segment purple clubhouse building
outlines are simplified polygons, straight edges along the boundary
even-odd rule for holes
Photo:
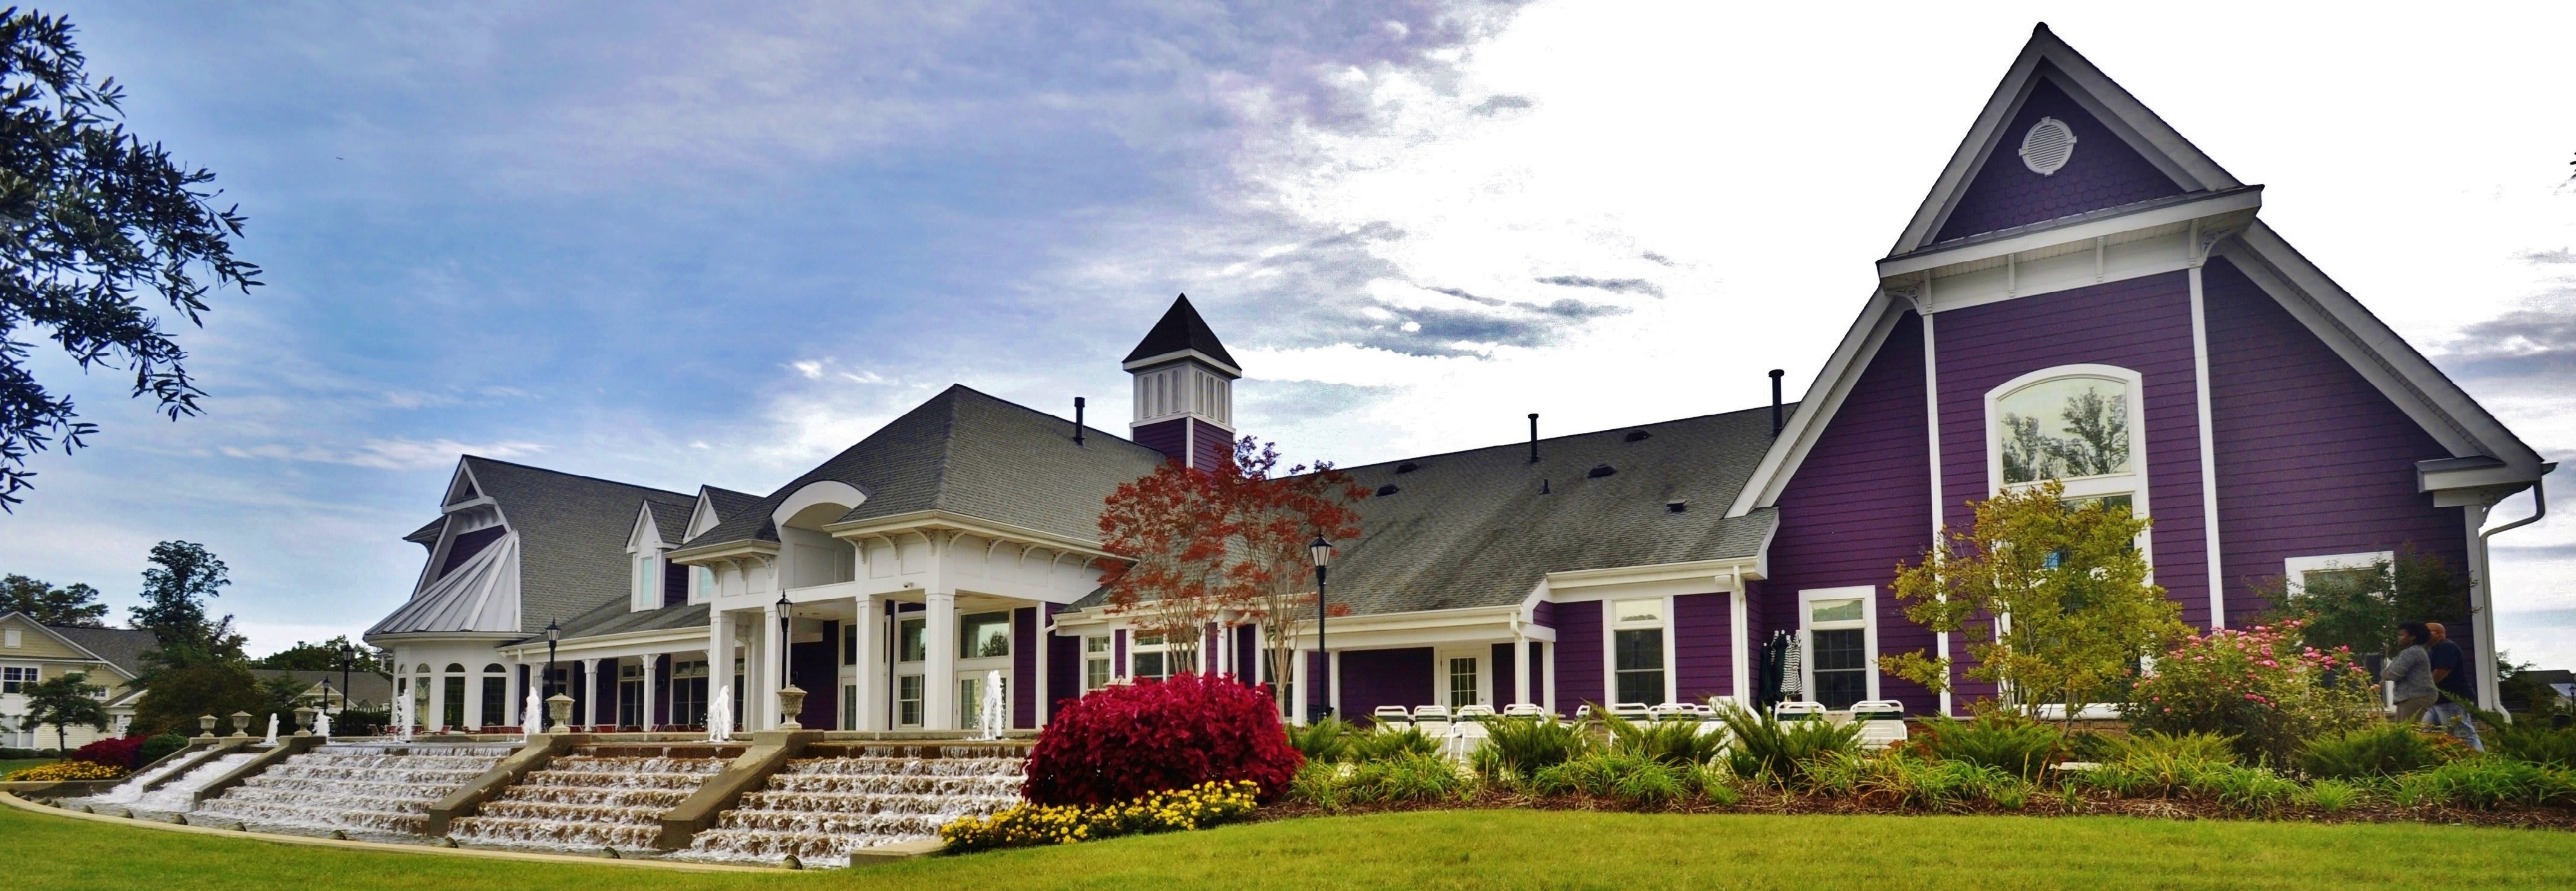
[[[1169,460],[1209,466],[1235,436],[1231,389],[1244,372],[1185,298],[1122,361],[1134,381],[1129,439],[956,385],[770,493],[663,491],[470,456],[461,459],[433,520],[407,537],[428,549],[415,591],[365,636],[391,652],[423,727],[517,726],[524,691],[550,661],[581,725],[651,728],[705,725],[713,691],[731,688],[741,728],[778,725],[776,690],[791,681],[811,694],[796,717],[808,729],[976,729],[997,679],[1012,727],[1041,726],[1054,704],[1100,686],[1197,668],[1286,685],[1352,716],[1383,706],[1535,704],[1565,714],[1584,702],[1699,702],[1754,694],[1763,642],[1784,634],[1799,644],[1798,686],[1829,706],[1892,698],[1914,713],[1961,712],[1987,690],[1963,679],[1941,693],[1878,671],[1876,657],[1918,649],[1960,657],[1959,642],[1912,625],[1888,591],[1891,578],[1994,492],[2060,480],[2070,496],[2125,505],[2155,522],[2142,541],[2161,584],[2196,628],[2239,625],[2268,609],[2257,588],[2370,565],[2404,549],[2435,555],[2468,574],[2471,620],[2453,635],[2485,660],[2495,639],[2486,551],[2490,509],[2553,467],[2260,219],[2262,187],[2239,181],[2043,26],[2018,56],[1903,230],[1822,372],[1797,402],[1344,469],[1366,487],[1362,539],[1340,543],[1329,651],[1315,653],[1310,622],[1289,664],[1270,664],[1265,627],[1221,622],[1194,648],[1140,634],[1102,602],[1098,511],[1109,491]],[[2493,672],[2478,672],[2482,704],[2496,706]]]

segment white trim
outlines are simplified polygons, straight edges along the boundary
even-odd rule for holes
[[[2313,571],[2367,569],[2379,563],[2394,561],[2394,551],[2376,551],[2326,555],[2299,556],[2286,558],[2283,567],[2285,592],[2293,596],[2304,593],[2304,574]]]
[[[1922,305],[1917,308],[1923,331],[1925,416],[1929,446],[1930,536],[1931,548],[1937,551],[1944,527],[1944,460],[1940,429],[1940,404],[1937,368],[1937,339],[1933,314],[1920,311],[1932,303],[1933,277],[1927,274],[1923,280]],[[1950,633],[1934,632],[1936,657],[1946,666],[1951,656]],[[1939,713],[1946,716],[1954,714],[1951,684],[1944,683],[1938,693],[1937,704]],[[1936,592],[1936,598],[1946,603],[1946,592]]]
[[[1491,643],[1463,645],[1454,644],[1433,647],[1433,702],[1455,710],[1457,706],[1451,702],[1449,661],[1455,659],[1472,659],[1476,664],[1476,699],[1472,704],[1491,706],[1495,705],[1493,675],[1495,666],[1491,657]]]
[[[2224,576],[2219,511],[2219,491],[2213,417],[2202,264],[2196,260],[2189,269],[2188,278],[2193,342],[2196,415],[2203,509],[2204,541],[2209,608],[2208,628],[2217,629],[2226,627]]]
[[[1618,671],[1616,656],[1616,632],[1624,630],[1657,630],[1661,632],[1662,656],[1662,701],[1651,705],[1676,702],[1677,670],[1676,666],[1674,630],[1677,624],[1674,614],[1674,595],[1666,594],[1653,596],[1608,598],[1602,599],[1601,650],[1603,685],[1601,702],[1606,707],[1618,703]],[[1618,605],[1627,602],[1651,602],[1657,604],[1657,615],[1652,622],[1641,620],[1622,622],[1617,616]]]
[[[1801,589],[1798,593],[1797,631],[1800,653],[1801,688],[1811,700],[1816,696],[1813,676],[1815,661],[1811,630],[1842,630],[1847,627],[1838,621],[1831,628],[1811,629],[1812,603],[1817,600],[1858,599],[1862,601],[1861,629],[1864,635],[1864,663],[1866,670],[1866,699],[1881,699],[1881,683],[1877,590],[1876,586],[1848,586],[1835,588]]]
[[[1883,280],[2004,257],[2131,232],[2187,223],[2191,221],[2257,211],[2261,205],[2261,187],[2257,185],[2057,226],[2052,226],[2014,236],[1892,256],[1877,262],[1878,273]]]

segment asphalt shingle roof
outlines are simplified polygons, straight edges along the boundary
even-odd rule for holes
[[[600,606],[564,624],[563,639],[574,639],[644,631],[689,628],[706,629],[710,621],[709,605],[703,604],[667,606],[642,612],[633,611],[626,601],[620,599]]]
[[[1158,452],[1092,428],[1082,444],[1073,442],[1071,422],[956,384],[846,450],[757,501],[729,514],[716,526],[687,542],[688,548],[750,540],[778,541],[770,514],[790,495],[811,482],[830,480],[851,484],[867,495],[865,502],[839,519],[855,521],[937,509],[1085,541],[1098,540],[1097,514],[1114,487],[1147,474],[1166,458]]]
[[[1164,315],[1122,362],[1131,362],[1145,358],[1190,350],[1195,350],[1240,369],[1240,363],[1236,362],[1184,294],[1180,296]]]
[[[141,659],[144,653],[157,648],[160,642],[151,630],[71,626],[45,626],[51,630],[105,660],[131,677],[142,672]]]

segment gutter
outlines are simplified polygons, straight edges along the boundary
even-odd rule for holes
[[[2494,583],[2489,556],[2491,548],[2488,541],[2495,535],[2533,523],[2545,517],[2549,511],[2545,493],[2545,476],[2555,469],[2555,462],[2542,465],[2540,476],[2533,480],[2532,486],[2535,502],[2535,511],[2532,515],[2491,529],[2481,530],[2478,535],[2477,571],[2478,583],[2473,589],[2481,602],[2473,604],[2473,618],[2479,638],[2488,649],[2500,651],[2496,641],[2492,608]],[[2501,703],[2495,667],[2484,666],[2485,670],[2479,672],[2480,697],[2484,704],[2510,720]]]

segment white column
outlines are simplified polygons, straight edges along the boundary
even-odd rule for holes
[[[463,711],[463,725],[467,730],[478,731],[482,728],[481,717],[483,713],[484,695],[483,674],[478,666],[474,666],[469,663],[465,694],[466,702]]]
[[[444,697],[446,672],[441,668],[430,675],[429,706],[427,713],[419,717],[415,723],[423,727],[434,729],[444,728],[445,701]]]
[[[1035,677],[1017,680],[1012,688],[1015,695],[1025,695],[1031,698],[1033,727],[1045,727],[1049,690],[1048,686],[1050,646],[1053,635],[1045,602],[1040,602],[1034,606],[1036,612],[1032,626],[1035,631],[1033,640],[1016,642],[1014,646],[1034,646],[1033,661]]]
[[[955,669],[957,638],[957,614],[953,592],[934,591],[926,593],[925,729],[956,730],[955,699]]]
[[[654,719],[656,667],[658,655],[648,654],[640,657],[642,666],[641,705],[639,712],[639,728],[648,733],[653,730],[655,723]]]
[[[505,666],[508,670],[505,680],[505,693],[506,699],[503,705],[503,716],[507,725],[516,726],[524,726],[524,716],[520,715],[521,710],[521,701],[524,697],[523,684],[521,677],[524,667],[515,660]]]
[[[711,617],[708,631],[707,654],[709,686],[705,696],[707,708],[712,709],[715,696],[720,689],[728,688],[732,684],[731,669],[733,654],[729,612],[711,607]],[[730,719],[730,715],[720,715],[710,712],[703,723],[710,728]],[[737,698],[744,694],[742,690],[730,690],[730,698]]]
[[[582,674],[582,683],[583,723],[587,726],[597,726],[599,690],[597,670],[599,658],[586,658],[581,661],[583,667]]]
[[[1750,709],[1754,701],[1750,691],[1751,661],[1747,612],[1748,604],[1742,578],[1739,573],[1734,580],[1734,589],[1730,597],[1731,689],[1734,701]]]
[[[786,687],[786,680],[779,664],[786,642],[781,637],[779,623],[781,610],[773,603],[761,610],[761,627],[753,637],[757,642],[758,661],[756,667],[747,666],[746,675],[760,678],[756,686],[760,693],[755,701],[759,708],[760,726],[766,729],[775,727],[785,718],[777,709],[777,691]]]
[[[1512,697],[1509,704],[1523,704],[1531,702],[1528,678],[1530,672],[1528,639],[1525,634],[1516,630],[1513,645],[1513,656],[1511,663],[1513,672],[1512,685]]]
[[[1341,651],[1331,651],[1328,656],[1328,700],[1334,715],[1344,715],[1341,703],[1342,693]]]
[[[2201,256],[2194,256],[2188,274],[2195,366],[2195,394],[2202,488],[2205,557],[2210,615],[2209,628],[2216,629],[2226,626],[2223,580],[2223,561],[2219,522],[2218,483],[2216,461]]]
[[[855,598],[856,610],[853,632],[856,638],[855,703],[856,714],[850,726],[860,730],[882,730],[881,707],[876,700],[876,693],[882,689],[885,682],[880,673],[879,655],[875,651],[878,645],[880,608],[874,595],[861,595]]]
[[[1556,663],[1556,644],[1551,642],[1543,642],[1541,648],[1544,661],[1543,707],[1552,713],[1556,711],[1557,706],[1556,687],[1559,672]]]
[[[1291,720],[1302,725],[1307,722],[1313,689],[1310,663],[1313,651],[1308,649],[1295,649],[1290,671],[1293,682],[1294,697],[1289,707]]]

